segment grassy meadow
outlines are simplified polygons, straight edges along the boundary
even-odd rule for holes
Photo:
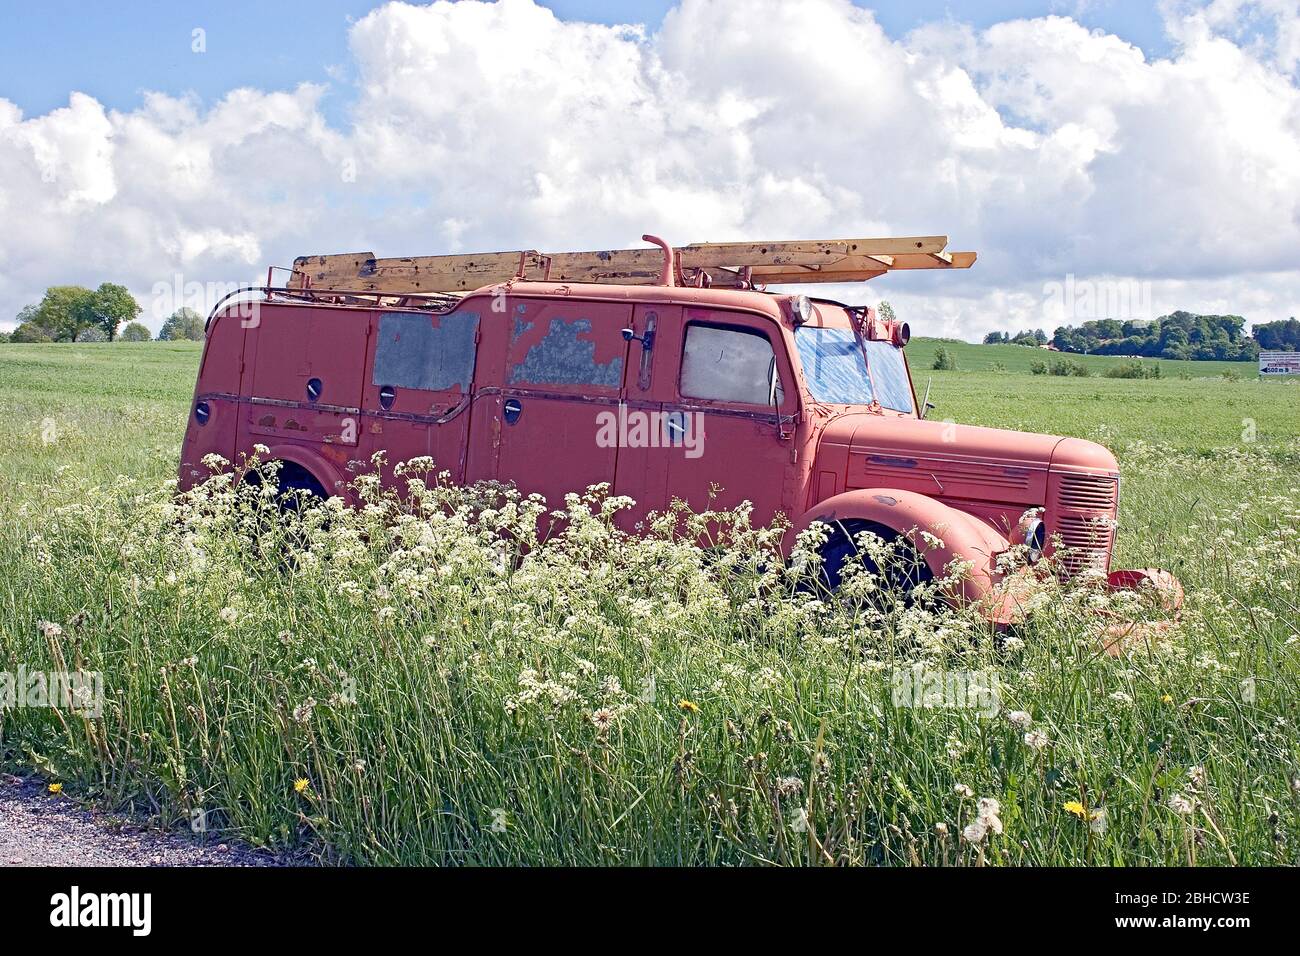
[[[42,707],[0,711],[0,766],[62,785],[61,799],[84,799],[182,828],[200,819],[212,837],[309,852],[330,863],[387,864],[1297,865],[1300,856],[1300,382],[1258,382],[1249,366],[1226,379],[1217,363],[1176,363],[1157,380],[1030,376],[1027,363],[1043,353],[1014,346],[964,346],[955,372],[928,372],[936,341],[917,339],[909,349],[918,384],[932,376],[937,419],[1082,436],[1110,445],[1124,469],[1117,565],[1170,568],[1188,589],[1185,613],[1173,622],[1148,600],[1042,581],[1026,625],[1000,639],[963,613],[829,598],[798,587],[814,560],[806,549],[787,567],[771,559],[772,533],[722,515],[722,545],[706,556],[660,524],[646,538],[626,539],[608,518],[619,502],[598,493],[551,503],[445,487],[427,461],[410,466],[411,496],[398,503],[361,476],[363,510],[313,509],[286,522],[256,490],[216,479],[178,500],[171,487],[199,354],[196,344],[0,345],[0,671],[85,669],[103,672],[106,705],[100,721]],[[1001,709],[896,706],[891,688],[898,671],[980,675],[997,683]],[[1151,621],[1166,628],[1121,657],[1100,653],[1101,632],[1117,620]],[[568,515],[563,533],[535,543],[536,516],[548,506]],[[848,587],[864,594],[873,584],[860,574]]]

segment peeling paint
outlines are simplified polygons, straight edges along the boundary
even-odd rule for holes
[[[616,356],[606,363],[596,361],[596,343],[592,334],[592,322],[588,319],[567,320],[553,317],[543,338],[530,346],[523,359],[509,370],[509,384],[527,383],[540,384],[587,384],[618,389],[622,381],[622,356]],[[532,324],[515,318],[514,340],[532,328]]]

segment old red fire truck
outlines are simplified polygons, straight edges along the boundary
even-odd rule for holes
[[[833,577],[860,529],[911,539],[936,578],[956,558],[971,565],[961,588],[964,599],[990,602],[1000,580],[997,556],[1021,543],[1035,556],[1059,548],[1067,572],[1110,567],[1119,492],[1117,460],[1106,448],[1087,440],[928,421],[904,357],[909,328],[866,307],[763,291],[766,285],[864,281],[898,269],[969,268],[976,254],[945,251],[946,237],[670,246],[648,235],[651,248],[549,255],[533,252],[378,259],[368,253],[297,258],[286,282],[220,303],[211,315],[179,471],[183,489],[209,474],[201,460],[212,452],[232,462],[261,444],[280,462],[283,487],[346,497],[350,463],[382,450],[390,463],[428,455],[458,483],[497,478],[553,501],[602,481],[636,501],[626,526],[680,498],[696,509],[752,503],[756,523],[785,514],[795,525],[786,542],[815,520],[831,524],[826,562]]]

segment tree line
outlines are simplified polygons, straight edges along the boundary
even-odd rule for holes
[[[1300,325],[1295,319],[1257,324],[1249,335],[1245,332],[1245,318],[1235,315],[1206,315],[1177,311],[1153,320],[1131,320],[1103,319],[1087,321],[1078,326],[1063,326],[1056,328],[1049,343],[1060,352],[1188,360],[1251,361],[1257,360],[1260,349],[1300,350]],[[1041,346],[1049,342],[1042,330],[1022,332],[1014,336],[993,332],[984,337],[985,344],[1006,343]]]
[[[70,342],[147,341],[153,338],[148,328],[137,319],[143,309],[124,286],[105,282],[94,290],[74,285],[48,287],[40,302],[26,306],[16,315],[17,327],[10,333],[0,332],[0,342],[30,343]],[[175,311],[163,324],[157,337],[159,341],[176,340],[202,340],[204,336],[204,318],[188,306]]]

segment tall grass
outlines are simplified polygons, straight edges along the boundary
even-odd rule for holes
[[[745,513],[697,516],[685,535],[674,533],[676,514],[639,539],[620,534],[611,519],[621,502],[597,490],[558,505],[556,534],[534,539],[547,504],[497,487],[449,488],[421,461],[408,466],[409,495],[399,501],[361,474],[362,510],[330,505],[283,517],[268,494],[220,475],[184,497],[159,480],[86,481],[70,470],[10,501],[0,535],[0,668],[101,670],[108,698],[100,722],[45,709],[15,709],[0,716],[4,763],[67,784],[67,790],[178,823],[199,819],[218,832],[275,847],[302,846],[330,861],[388,864],[1056,864],[1298,863],[1300,758],[1296,743],[1300,500],[1295,477],[1275,452],[1253,448],[1198,454],[1138,443],[1128,448],[1120,557],[1133,565],[1175,556],[1191,602],[1172,633],[1117,658],[1100,653],[1101,633],[1116,617],[1150,617],[1154,609],[1091,587],[1040,582],[1029,623],[1010,639],[995,638],[975,617],[952,611],[828,598],[798,585],[816,561],[803,552],[788,566],[772,557],[773,531],[750,527]],[[1000,689],[1000,711],[898,705],[890,688],[897,669],[992,674]],[[705,553],[688,542],[712,520],[720,546]]]

